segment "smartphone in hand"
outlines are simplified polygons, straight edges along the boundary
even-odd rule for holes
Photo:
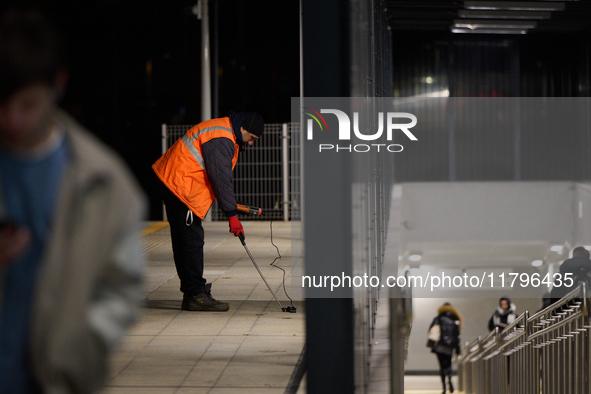
[[[0,220],[0,267],[7,265],[11,263],[22,255],[27,249],[29,245],[31,236],[28,228],[19,225],[14,222],[5,220]]]
[[[0,232],[3,231],[16,231],[16,230],[18,227],[16,223],[12,221],[0,219]]]

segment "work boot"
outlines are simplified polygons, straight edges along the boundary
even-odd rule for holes
[[[207,283],[204,287],[204,292],[196,295],[184,295],[182,305],[182,310],[197,311],[229,311],[229,303],[219,301],[213,298],[211,294],[211,283]]]

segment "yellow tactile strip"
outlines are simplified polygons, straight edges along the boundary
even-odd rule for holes
[[[158,233],[159,231],[168,227],[169,226],[168,222],[163,221],[161,222],[157,222],[148,226],[141,232],[140,249],[141,253],[144,254],[166,243],[170,243],[170,235],[168,231],[163,231],[162,233]]]
[[[144,237],[160,230],[166,227],[170,224],[166,221],[162,221],[153,224],[141,231],[141,237]]]

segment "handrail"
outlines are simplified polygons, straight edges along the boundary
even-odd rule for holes
[[[529,318],[531,319],[535,319],[549,311],[556,309],[559,306],[563,306],[573,298],[579,298],[575,296],[580,292],[582,292],[582,296],[581,298],[585,300],[586,298],[585,296],[586,292],[581,290],[586,288],[585,282],[580,284],[579,286],[554,303],[550,305],[544,309],[537,312]]]
[[[481,337],[478,337],[469,344],[464,347],[466,354],[467,355],[463,355],[464,351],[462,351],[459,357],[459,358],[463,359],[464,358],[469,358],[478,351],[480,350],[480,343]],[[475,348],[475,350],[471,350]]]
[[[590,303],[586,284],[582,283],[558,301],[530,316],[526,310],[503,330],[496,328],[483,338],[479,337],[468,344],[462,350],[459,357],[460,385],[468,394],[509,393],[591,393],[591,379],[588,372],[591,368],[591,344]]]
[[[577,314],[573,315],[562,321],[551,326],[545,328],[540,331],[537,332],[529,335],[528,339],[531,340],[547,334],[557,329],[561,328],[577,319],[578,319],[582,316],[582,312],[581,314]]]

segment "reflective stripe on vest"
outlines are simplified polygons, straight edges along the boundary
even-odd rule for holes
[[[209,132],[217,130],[224,130],[232,133],[231,129],[227,127],[210,127],[200,130],[189,138],[187,134],[183,135],[182,140],[184,144],[195,159],[201,168],[205,171],[205,163],[203,158],[200,152],[196,148],[193,143],[196,140],[202,135]]]
[[[195,126],[188,131],[171,146],[169,150],[155,162],[152,167],[155,173],[168,189],[199,218],[203,219],[207,213],[216,197],[205,170],[205,161],[203,156],[202,145],[214,138],[227,138],[234,142],[234,154],[232,158],[232,169],[234,169],[238,157],[239,149],[231,125],[230,119],[226,117],[203,122]]]

